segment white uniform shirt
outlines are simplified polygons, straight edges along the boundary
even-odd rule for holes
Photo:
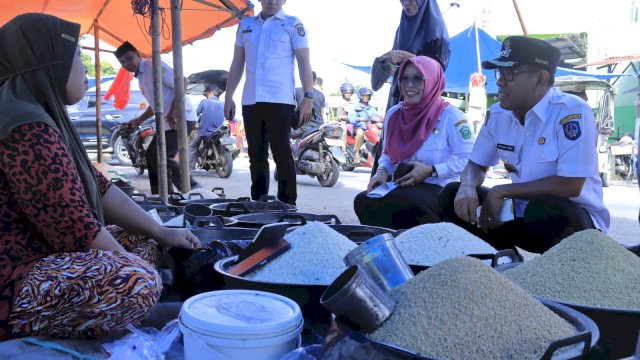
[[[152,60],[144,58],[141,61],[139,70],[137,76],[139,87],[143,95],[155,111],[155,98],[153,88],[153,81]],[[161,61],[162,67],[162,83],[163,105],[163,110],[166,116],[171,106],[175,95],[174,86],[173,70],[170,66]],[[197,121],[197,116],[190,100],[185,95],[185,115],[186,121]],[[173,129],[165,119],[164,126],[164,131]]]
[[[301,22],[297,17],[285,15],[282,11],[264,21],[260,15],[242,19],[238,27],[235,45],[244,48],[245,55],[246,77],[242,99],[242,105],[252,105],[258,102],[264,102],[296,105],[295,96],[294,61],[295,56],[294,51],[298,49],[308,48],[308,37]]]
[[[575,202],[587,211],[598,229],[606,233],[610,223],[610,215],[603,202],[602,185],[598,170],[597,153],[597,133],[593,112],[585,102],[552,88],[526,115],[523,127],[512,112],[501,108],[499,104],[495,104],[489,109],[488,120],[479,132],[470,160],[484,167],[494,166],[500,160],[515,167],[516,171],[511,173],[512,183],[528,182],[550,176],[581,177],[586,179],[579,196],[569,199]],[[516,216],[522,217],[527,201],[516,200]]]
[[[438,177],[428,177],[422,182],[444,186],[453,181],[459,180],[459,176],[467,163],[474,144],[475,137],[463,113],[456,107],[449,105],[443,111],[437,124],[433,131],[419,149],[409,158],[403,161],[415,161],[434,166],[438,174]],[[385,168],[388,174],[393,174],[397,164],[392,164],[388,155],[384,151],[386,144],[385,140],[383,151],[379,160],[379,166]],[[386,134],[391,114],[400,109],[400,105],[396,105],[387,111],[384,127],[384,133]]]

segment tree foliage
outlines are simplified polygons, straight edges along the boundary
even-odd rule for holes
[[[95,63],[93,59],[88,53],[82,52],[81,57],[83,64],[87,67],[88,73],[86,74],[90,77],[95,77]],[[116,75],[116,69],[109,63],[105,61],[100,61],[100,75]]]

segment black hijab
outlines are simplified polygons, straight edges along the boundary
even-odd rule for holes
[[[436,0],[417,0],[419,8],[417,15],[410,17],[403,10],[401,16],[400,23],[397,29],[393,47],[394,50],[402,50],[410,52],[416,55],[422,55],[430,57],[438,61],[444,70],[446,70],[450,56],[449,37],[446,25]]]
[[[30,13],[17,16],[0,28],[0,49],[11,49],[0,56],[0,140],[5,139],[13,129],[27,123],[43,122],[57,130],[68,148],[73,159],[84,188],[88,203],[99,221],[104,222],[99,189],[92,165],[66,111],[66,86],[77,47],[80,28],[79,24],[68,22],[53,16],[39,13]]]
[[[447,67],[450,54],[449,37],[446,25],[436,0],[417,0],[419,9],[417,14],[411,17],[402,10],[400,23],[396,31],[396,34],[392,50],[402,50],[407,51],[416,55],[423,55],[434,59],[439,62],[444,71]],[[395,70],[387,105],[387,110],[395,105],[401,100],[401,96],[397,81],[398,72]]]

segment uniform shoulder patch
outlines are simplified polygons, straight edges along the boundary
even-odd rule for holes
[[[465,119],[463,119],[459,121],[454,124],[455,127],[457,127],[463,124],[465,124],[469,122]]]
[[[472,133],[470,127],[467,125],[463,125],[459,130],[462,138],[467,141],[470,137],[471,139]]]
[[[576,120],[568,120],[568,121],[562,124],[565,137],[569,140],[574,141],[580,137],[581,136],[581,132],[580,123]]]
[[[582,115],[583,114],[571,114],[561,119],[559,122],[560,125],[564,126],[564,125],[572,120],[577,119],[581,119]]]
[[[299,35],[299,36],[304,37],[306,34],[304,27],[302,23],[296,23],[294,26],[297,31]]]

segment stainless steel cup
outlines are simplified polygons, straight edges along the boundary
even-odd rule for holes
[[[359,265],[354,265],[345,270],[339,277],[334,280],[324,292],[320,300],[320,302],[323,306],[336,315],[347,319],[358,328],[353,330],[358,330],[368,333],[372,332],[379,328],[390,316],[394,308],[395,304],[394,300],[371,279],[367,275]]]
[[[387,233],[376,236],[361,244],[346,255],[343,260],[347,267],[354,265],[360,265],[367,274],[379,287],[388,292],[395,287],[402,284],[414,276],[412,271],[404,258],[395,244],[394,237]]]

